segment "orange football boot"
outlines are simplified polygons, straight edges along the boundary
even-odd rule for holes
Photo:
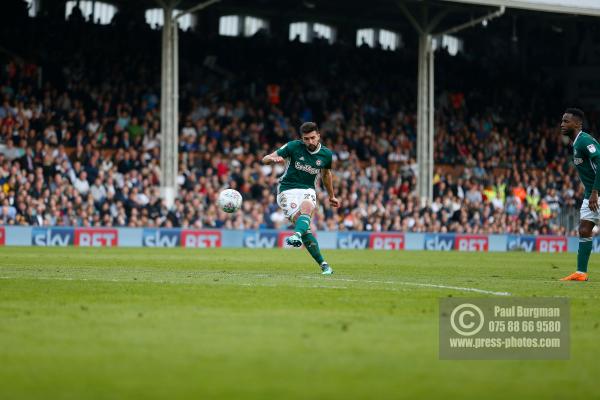
[[[588,279],[588,275],[587,273],[575,272],[559,280],[564,281],[587,281]]]

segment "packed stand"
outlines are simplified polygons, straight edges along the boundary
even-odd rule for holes
[[[7,60],[1,78],[0,137],[3,146],[0,155],[0,222],[6,224],[56,226],[209,227],[240,229],[285,228],[288,224],[275,202],[275,190],[282,166],[261,166],[261,156],[297,137],[297,128],[303,120],[320,122],[323,142],[334,152],[336,190],[343,206],[339,209],[330,209],[323,190],[314,222],[316,229],[425,232],[566,234],[559,217],[563,210],[576,209],[584,194],[570,159],[568,143],[555,128],[559,115],[549,115],[547,119],[513,114],[514,98],[493,108],[496,112],[478,108],[480,93],[462,93],[451,88],[439,93],[437,101],[435,152],[436,171],[433,203],[422,208],[416,196],[415,114],[410,105],[415,95],[409,78],[391,73],[405,54],[321,45],[279,44],[280,51],[273,52],[257,38],[247,51],[271,57],[270,61],[296,78],[267,78],[271,75],[262,62],[237,64],[248,46],[240,39],[217,39],[206,43],[207,54],[218,53],[225,40],[240,51],[219,58],[221,64],[204,67],[201,83],[181,85],[179,195],[172,209],[167,209],[159,197],[160,123],[157,59],[155,51],[142,56],[99,56],[99,40],[48,75],[55,79],[40,81],[40,64]],[[291,55],[300,48],[308,57],[328,54],[332,61],[341,54],[354,58],[355,69],[331,62],[320,68],[293,64]],[[219,190],[229,187],[239,190],[244,196],[243,210],[231,216],[220,211],[214,203]],[[107,38],[114,32],[86,24],[76,27],[81,31],[101,29]],[[191,64],[182,63],[191,81],[196,83]],[[75,29],[71,23],[61,29]],[[469,62],[453,59],[451,63]]]

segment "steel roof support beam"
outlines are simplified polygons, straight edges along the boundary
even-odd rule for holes
[[[178,31],[177,19],[190,13],[199,11],[221,0],[210,0],[179,13],[173,17],[173,11],[180,1],[156,0],[163,10],[164,20],[162,35],[161,96],[161,130],[160,143],[161,147],[160,164],[160,194],[166,206],[170,209],[174,204],[177,192],[178,158],[178,148],[179,76]]]
[[[417,147],[416,152],[418,169],[417,184],[417,193],[422,207],[430,205],[433,200],[434,140],[434,92],[434,59],[433,38],[444,34],[453,33],[480,23],[484,20],[489,20],[502,15],[505,10],[504,6],[492,13],[438,33],[432,32],[449,12],[447,8],[432,18],[428,18],[427,4],[423,2],[423,18],[421,24],[402,1],[398,1],[397,5],[419,34],[418,72],[417,119]]]

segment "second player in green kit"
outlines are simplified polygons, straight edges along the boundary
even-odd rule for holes
[[[600,188],[600,175],[598,171],[600,167],[600,145],[594,137],[582,130],[584,117],[583,111],[575,108],[570,108],[565,111],[561,123],[561,133],[570,137],[573,141],[573,162],[578,171],[579,177],[585,188],[584,199],[580,210],[579,241],[577,260],[577,271],[562,279],[572,281],[588,281],[588,264],[593,245],[593,229],[595,225],[600,223],[600,207],[598,203],[598,192]]]

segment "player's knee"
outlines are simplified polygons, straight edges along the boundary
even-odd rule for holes
[[[314,205],[310,202],[308,201],[304,201],[301,205],[301,206],[300,210],[302,214],[309,215],[311,215],[314,209]]]
[[[592,228],[591,228],[587,226],[580,226],[579,229],[579,237],[584,238],[588,238],[592,236]]]

